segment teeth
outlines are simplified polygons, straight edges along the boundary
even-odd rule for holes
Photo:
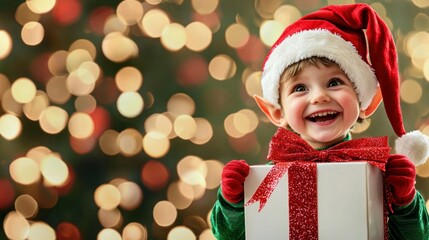
[[[328,111],[326,112],[321,112],[313,114],[312,114],[308,117],[321,117],[326,116],[332,114],[336,114],[336,112],[334,111]]]

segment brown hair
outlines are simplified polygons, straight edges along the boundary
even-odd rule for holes
[[[296,76],[304,69],[311,66],[315,66],[317,67],[321,65],[327,67],[335,65],[339,65],[327,58],[323,57],[318,57],[314,56],[314,57],[307,58],[295,63],[294,63],[286,68],[283,73],[281,77],[281,82],[294,77]]]

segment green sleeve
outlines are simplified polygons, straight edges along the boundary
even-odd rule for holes
[[[405,240],[407,239],[412,240],[429,239],[429,218],[424,199],[420,193],[416,191],[416,194],[412,202],[406,206],[400,207],[395,207],[394,205],[393,211],[394,213],[389,214],[388,226],[390,238],[392,240]]]
[[[244,201],[234,204],[230,203],[223,198],[220,187],[217,194],[217,199],[213,207],[210,220],[212,225],[212,230],[215,237],[220,240],[245,240],[244,215]]]

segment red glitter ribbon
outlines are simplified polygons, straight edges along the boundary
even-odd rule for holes
[[[246,204],[246,206],[256,202],[260,202],[259,211],[261,211],[280,180],[288,171],[289,191],[289,227],[290,239],[318,239],[317,206],[317,169],[316,162],[340,162],[365,161],[378,168],[384,173],[386,163],[390,154],[390,147],[388,146],[387,137],[369,138],[364,138],[342,142],[330,148],[323,150],[315,150],[307,143],[297,135],[283,128],[280,128],[271,140],[268,158],[275,163],[251,198]],[[385,224],[385,238],[387,238],[386,226]],[[385,220],[388,218],[385,212]],[[392,203],[388,202],[389,208]]]

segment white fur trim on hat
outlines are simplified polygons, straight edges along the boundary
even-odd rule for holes
[[[273,49],[265,62],[261,80],[263,96],[276,107],[280,108],[279,101],[279,85],[280,78],[286,68],[292,64],[314,56],[325,57],[337,63],[346,74],[355,86],[358,97],[361,104],[361,109],[364,110],[370,105],[372,99],[375,95],[377,86],[377,81],[372,69],[361,57],[352,43],[325,29],[314,29],[299,32],[287,37]]]
[[[406,156],[417,166],[423,164],[428,159],[429,155],[429,138],[425,135],[418,131],[413,131],[403,135],[395,141],[395,148],[396,152],[402,154]]]

